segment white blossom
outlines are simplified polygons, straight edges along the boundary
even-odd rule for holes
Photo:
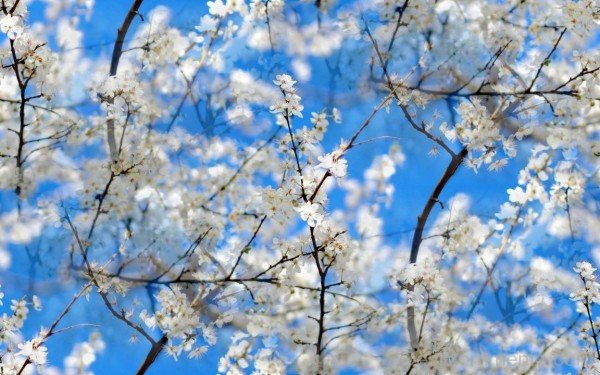
[[[321,206],[316,203],[306,202],[296,209],[300,214],[302,220],[306,221],[309,226],[314,227],[320,224],[323,220],[324,216],[321,210]]]
[[[337,157],[332,153],[328,153],[323,156],[319,156],[318,159],[320,162],[317,167],[328,170],[333,176],[338,177],[344,177],[347,172],[347,163],[344,159]]]

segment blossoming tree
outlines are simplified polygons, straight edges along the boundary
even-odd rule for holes
[[[594,266],[600,263],[599,169],[600,143],[600,4],[594,0],[401,0],[351,1],[217,0],[186,5],[193,24],[187,26],[173,1],[157,6],[134,0],[123,6],[89,0],[0,0],[0,273],[2,308],[0,319],[0,374],[88,374],[121,355],[117,341],[127,341],[127,364],[120,364],[122,372],[161,373],[173,360],[210,373],[238,374],[421,373],[531,373],[600,371],[600,294]],[[100,24],[111,37],[110,44],[90,45],[88,34],[98,9],[110,8],[111,20]]]

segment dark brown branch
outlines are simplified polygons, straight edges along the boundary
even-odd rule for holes
[[[163,349],[168,340],[167,336],[165,334],[161,339],[153,344],[143,363],[142,364],[136,374],[139,375],[143,375],[155,361],[157,357]]]
[[[423,134],[436,143],[446,151],[454,158],[455,154],[448,145],[447,145],[439,138],[429,132],[423,123],[420,127],[416,123],[410,114],[407,105],[401,104],[402,100],[398,94],[397,89],[403,85],[395,85],[387,69],[386,62],[375,39],[374,38],[366,21],[363,16],[363,20],[365,24],[365,30],[372,44],[377,56],[385,77],[386,79],[385,83],[393,96],[399,103],[400,108],[412,127],[419,132]]]
[[[19,65],[20,61],[17,57],[13,39],[9,40],[11,54],[13,61],[12,67],[20,90],[19,113],[19,130],[17,133],[19,138],[16,157],[16,165],[18,176],[17,184],[15,188],[15,192],[19,200],[19,208],[20,206],[20,201],[22,198],[22,186],[24,182],[23,159],[23,150],[25,143],[25,130],[26,126],[25,121],[25,106],[27,101],[26,96],[27,84],[29,80],[24,81],[19,70]]]
[[[553,55],[557,48],[564,35],[568,28],[564,28],[560,35],[553,46],[553,47],[547,56],[542,62],[539,67],[530,85],[529,86],[526,91],[531,91],[543,68],[547,63],[549,63],[551,56]]]
[[[430,214],[435,204],[439,201],[439,197],[444,188],[462,163],[468,152],[466,148],[462,148],[461,152],[452,157],[451,161],[432,193],[418,218],[416,228],[413,237],[411,248],[410,263],[416,263],[421,243],[424,229]],[[412,348],[416,349],[419,342],[419,338],[417,332],[415,320],[415,307],[410,305],[407,309],[407,323],[410,340]],[[408,290],[412,291],[414,286],[409,284]]]
[[[462,163],[468,152],[466,148],[463,148],[463,150],[452,158],[450,163],[433,191],[417,220],[417,225],[413,237],[411,248],[410,263],[415,263],[417,260],[419,250],[422,240],[423,232],[427,221],[433,207],[439,200],[439,196],[446,185]]]
[[[87,249],[81,239],[77,230],[71,220],[66,209],[65,211],[65,218],[71,230],[76,241],[77,246],[83,258],[87,274],[93,284],[98,288],[98,292],[111,314],[138,332],[147,339],[150,343],[154,345],[155,341],[145,330],[138,325],[128,319],[123,311],[120,313],[113,307],[108,297],[107,292],[100,291],[100,287],[87,256]]]
[[[138,10],[144,0],[135,0],[128,12],[122,24],[117,31],[117,36],[113,50],[111,60],[110,70],[109,73],[111,77],[116,75],[117,73],[119,62],[122,54],[123,44],[127,33],[133,20],[138,13]],[[110,118],[107,122],[107,140],[112,163],[116,163],[118,160],[118,152],[116,143],[114,119]],[[110,105],[115,99],[111,98],[107,100]]]
[[[398,13],[398,18],[396,24],[386,51],[386,60],[384,66],[384,70],[387,70],[388,65],[390,60],[390,54],[393,48],[394,42],[395,44],[397,34],[401,26],[403,25],[402,20],[405,11],[409,4],[409,0],[405,0],[403,5],[396,8],[396,12]]]
[[[245,245],[240,252],[233,267],[227,276],[226,279],[230,279],[233,275],[241,260],[241,259],[246,252],[250,251],[250,247],[256,238],[264,223],[267,218],[266,214],[260,221],[252,236]]]
[[[116,41],[113,50],[111,60],[110,71],[110,75],[112,76],[116,75],[120,59],[125,38],[128,31],[133,20],[138,13],[138,11],[143,1],[144,0],[135,0],[128,12],[120,28],[118,29]]]

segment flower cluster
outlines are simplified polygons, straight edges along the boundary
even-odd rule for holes
[[[323,156],[319,156],[318,159],[320,163],[316,166],[326,170],[334,176],[337,177],[344,177],[347,172],[347,161],[338,156],[340,154],[332,153],[328,153]]]
[[[296,93],[295,83],[298,82],[293,80],[291,76],[287,74],[281,74],[276,76],[276,78],[273,82],[279,87],[284,97],[270,107],[270,112],[278,114],[282,114],[286,117],[296,116],[302,118],[302,111],[304,108],[300,103],[301,98]]]
[[[580,289],[570,294],[570,298],[574,301],[582,301],[585,305],[589,305],[593,303],[600,303],[600,284],[596,281],[596,277],[594,273],[597,270],[588,262],[582,261],[584,262],[578,262],[574,268],[574,272],[578,273],[583,283],[583,289]]]

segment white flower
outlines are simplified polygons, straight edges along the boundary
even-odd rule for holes
[[[74,373],[86,373],[82,370],[84,370],[92,364],[96,359],[96,350],[91,343],[84,342],[82,343],[76,344],[71,353],[65,360],[65,367],[70,370]]]
[[[224,4],[222,0],[217,0],[213,1],[208,1],[207,4],[209,9],[209,13],[216,16],[221,17],[222,17],[226,16],[229,11],[229,10],[226,4]]]
[[[325,129],[329,123],[329,122],[326,117],[326,114],[322,112],[320,113],[312,112],[311,115],[311,122],[316,128]]]
[[[40,311],[42,308],[41,300],[40,299],[37,295],[33,295],[32,299],[32,303],[33,307],[36,311]]]
[[[23,319],[28,315],[29,310],[26,305],[26,301],[22,299],[23,300],[11,300],[11,309],[16,317]]]
[[[508,160],[505,158],[503,158],[495,161],[489,165],[488,170],[490,171],[494,171],[502,169],[502,168],[508,164]]]
[[[156,327],[157,321],[156,323],[156,318],[153,316],[148,314],[146,310],[145,309],[141,311],[139,315],[141,320],[142,320],[147,327],[152,328]]]
[[[14,40],[22,34],[23,30],[22,20],[21,17],[15,16],[9,14],[0,19],[0,31],[8,36],[8,38]]]
[[[321,163],[316,166],[320,168],[327,169],[334,177],[342,177],[346,175],[347,171],[347,161],[343,159],[335,159],[333,153],[328,153],[323,156],[319,156],[318,159]]]
[[[507,202],[501,205],[500,212],[495,214],[496,217],[501,220],[510,219],[511,219],[515,218],[517,213],[519,209],[518,207],[510,203]]]
[[[333,122],[338,123],[338,124],[342,122],[342,118],[341,113],[338,109],[334,107],[332,111]]]
[[[371,166],[365,173],[365,178],[369,180],[386,180],[392,176],[396,171],[394,160],[388,155],[382,155],[377,157],[376,157]]]
[[[320,213],[321,209],[320,205],[311,202],[307,202],[295,210],[300,213],[301,219],[307,222],[310,227],[315,227],[321,223],[324,217],[323,213]]]
[[[20,350],[17,354],[28,358],[32,361],[31,362],[37,365],[42,365],[46,363],[47,357],[47,348],[40,343],[36,342],[39,340],[31,340],[24,343],[17,345]]]
[[[585,261],[581,262],[577,262],[575,268],[574,266],[574,271],[580,274],[583,278],[590,279],[590,276],[594,276],[593,275],[596,270],[589,262]]]
[[[294,84],[298,81],[294,81],[290,75],[286,74],[278,74],[280,75],[276,75],[276,78],[273,82],[278,86],[284,91],[294,91]]]
[[[528,200],[528,196],[524,190],[520,187],[516,187],[515,189],[507,189],[507,191],[509,195],[509,200],[514,203],[521,204],[525,204]]]
[[[192,359],[199,358],[202,356],[208,351],[208,347],[207,346],[203,346],[194,349],[188,354],[188,358]]]
[[[453,142],[456,138],[457,137],[455,129],[451,129],[449,128],[447,123],[446,122],[442,122],[439,127],[440,131],[449,141]]]
[[[218,19],[214,18],[209,15],[204,15],[201,19],[200,25],[196,26],[195,29],[200,32],[215,32],[219,23]]]

